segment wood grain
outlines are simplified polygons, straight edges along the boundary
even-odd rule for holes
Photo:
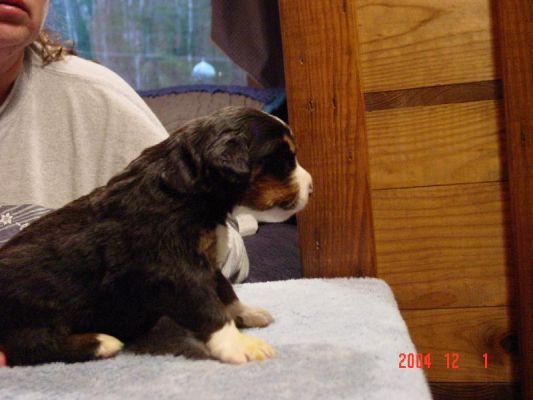
[[[506,118],[509,179],[513,233],[513,247],[520,297],[520,322],[522,377],[522,390],[524,398],[533,399],[533,222],[533,45],[533,2],[529,0],[501,0],[498,9],[502,48],[502,61]]]
[[[431,310],[411,310],[402,312],[418,352],[431,354],[432,360],[431,368],[424,370],[430,382],[511,382],[517,378],[512,364],[515,357],[514,353],[510,310],[505,307],[489,307],[487,308],[466,308]],[[445,357],[446,353],[459,353],[458,369],[448,368]],[[484,367],[483,353],[488,353],[488,368]]]
[[[520,400],[520,385],[516,383],[494,383],[490,382],[484,383],[472,383],[468,382],[464,383],[445,382],[433,383],[430,382],[430,388],[434,400]]]
[[[280,0],[280,8],[289,114],[289,120],[294,130],[299,148],[299,159],[313,176],[315,191],[309,205],[299,217],[299,233],[303,271],[306,277],[358,276],[375,274],[375,256],[368,179],[367,143],[364,116],[364,104],[359,76],[357,28],[355,2],[338,0]]]
[[[474,184],[391,190],[374,190],[372,194],[378,266],[378,276],[390,283],[401,309],[426,309],[448,307],[499,306],[512,303],[509,293],[514,281],[507,282],[509,275],[506,249],[509,238],[506,230],[508,206],[506,185],[499,183]]]
[[[474,182],[498,181],[506,179],[502,103],[494,101],[478,102],[377,111],[367,114],[367,119],[371,180],[373,189],[437,185]]]
[[[444,85],[428,87],[377,92],[368,92],[364,94],[366,109],[367,112],[397,108],[437,105],[480,101],[487,100],[497,100],[502,98],[502,92],[501,81],[496,80],[494,81],[486,81]]]
[[[500,73],[495,61],[498,48],[493,32],[491,5],[496,2],[489,0],[358,0],[359,26],[361,49],[362,74],[364,91],[379,91],[420,87],[466,82],[473,82],[497,79]]]

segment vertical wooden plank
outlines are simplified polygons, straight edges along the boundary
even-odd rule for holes
[[[520,331],[522,394],[524,399],[533,399],[533,0],[499,0],[498,5],[499,26],[501,39],[502,68],[504,88],[510,196],[514,240],[513,245],[520,297]]]
[[[356,10],[356,0],[279,0],[289,112],[289,119],[295,133],[298,144],[300,162],[313,174],[315,191],[309,205],[299,218],[299,230],[303,274],[308,277],[321,277],[375,275],[375,254],[369,191],[367,141],[364,117],[364,104],[360,80],[358,60],[358,40]]]

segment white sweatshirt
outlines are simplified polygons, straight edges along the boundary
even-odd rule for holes
[[[140,154],[143,149],[159,142],[168,136],[162,125],[144,102],[127,83],[109,69],[92,62],[73,56],[67,56],[65,60],[51,63],[43,68],[39,55],[29,49],[26,55],[23,70],[17,79],[11,92],[0,109],[0,204],[14,204],[31,203],[53,208],[57,208],[103,184]]]

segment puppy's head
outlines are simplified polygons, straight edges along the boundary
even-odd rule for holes
[[[296,156],[296,146],[293,135],[288,125],[279,119],[268,114],[255,110],[247,110],[249,134],[251,138],[249,155],[251,173],[248,187],[243,197],[235,211],[237,213],[251,213],[258,221],[271,222],[280,222],[286,220],[306,206],[309,196],[312,192],[312,177],[298,162]]]
[[[227,107],[209,116],[197,119],[187,124],[169,138],[164,146],[165,154],[161,177],[165,185],[173,190],[184,193],[209,193],[213,196],[233,200],[234,204],[239,206],[239,211],[252,213],[258,220],[268,222],[279,222],[287,219],[306,205],[312,189],[312,179],[308,172],[299,165],[296,159],[296,147],[291,130],[283,121],[266,113],[253,109],[241,107]]]

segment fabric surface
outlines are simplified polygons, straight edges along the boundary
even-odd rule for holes
[[[249,88],[241,88],[218,86],[211,86],[207,88],[204,86],[168,88],[157,91],[141,92],[142,98],[156,115],[169,133],[174,132],[189,120],[210,114],[226,106],[241,106],[259,109],[268,112],[275,110],[285,98],[285,92],[281,90],[256,90]]]
[[[235,210],[232,215],[237,222],[239,232],[243,237],[253,235],[258,231],[259,223],[254,216],[248,213],[235,214]]]
[[[227,246],[227,255],[223,263],[221,270],[222,274],[233,283],[240,283],[245,281],[249,274],[249,260],[243,239],[239,233],[238,228],[232,218],[228,218],[226,221],[226,225],[228,229]]]
[[[250,272],[246,282],[263,282],[302,278],[299,253],[297,226],[287,223],[279,223],[277,224],[260,224],[257,234],[250,236],[244,237],[244,243],[248,253],[250,265]]]
[[[0,203],[0,247],[8,241],[14,235],[26,227],[32,222],[51,211],[50,209],[36,205],[29,205],[31,204],[12,206],[2,206]]]
[[[243,106],[258,109],[262,107],[263,103],[250,97],[219,92],[215,93],[203,92],[188,92],[184,93],[172,93],[155,96],[143,96],[143,99],[146,103],[156,115],[166,129],[168,133],[173,133],[189,120],[208,115],[221,108],[228,106]]]
[[[122,354],[113,359],[72,365],[52,364],[34,367],[0,368],[0,398],[4,400],[17,399],[152,399],[286,399],[423,400],[432,399],[422,369],[398,369],[399,352],[416,352],[389,287],[382,280],[367,278],[354,279],[301,280],[239,285],[237,291],[243,302],[268,309],[277,320],[270,326],[262,329],[249,329],[247,333],[263,338],[273,346],[278,354],[271,360],[236,366],[222,364],[216,361],[192,361],[170,356],[138,356]]]
[[[255,80],[265,87],[284,87],[283,57],[278,2],[269,0],[212,0],[212,13],[211,36],[214,43],[228,55],[230,59],[243,69]]]
[[[0,204],[17,204],[32,203],[54,208],[61,206],[103,184],[140,154],[143,149],[159,142],[168,136],[163,126],[138,95],[115,73],[95,63],[73,56],[67,56],[64,60],[42,67],[40,58],[32,51],[28,49],[23,69],[7,99],[0,107]]]

